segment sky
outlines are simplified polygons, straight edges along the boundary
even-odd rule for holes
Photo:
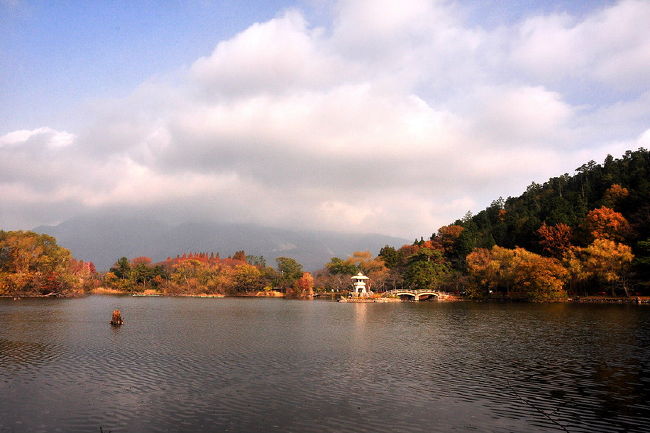
[[[175,222],[207,220],[258,224],[282,228],[379,233],[410,238],[429,234],[470,212],[478,212],[499,197],[518,196],[530,184],[569,172],[585,163],[650,145],[650,1],[479,1],[385,0],[117,1],[109,2],[0,0],[0,229],[27,229],[87,214],[142,215]]]

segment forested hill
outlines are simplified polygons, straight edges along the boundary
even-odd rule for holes
[[[370,277],[375,290],[403,288],[416,289],[439,289],[475,298],[487,298],[541,301],[558,301],[577,296],[645,296],[650,295],[650,153],[644,149],[626,152],[619,160],[609,155],[601,165],[591,161],[576,169],[575,175],[566,174],[551,179],[542,185],[533,182],[521,196],[496,200],[486,209],[473,216],[469,213],[453,224],[441,227],[427,241],[423,238],[398,249],[386,245],[375,259],[368,253],[358,252],[344,260],[334,257],[316,276],[316,286],[336,289],[346,275],[353,275],[360,270]]]
[[[590,242],[590,229],[586,225],[586,217],[590,211],[606,208],[622,214],[629,224],[629,228],[621,233],[621,241],[632,247],[636,255],[640,242],[650,238],[650,152],[642,147],[636,151],[628,151],[618,159],[608,155],[602,164],[591,161],[577,168],[574,175],[566,174],[552,178],[543,184],[532,183],[520,197],[499,198],[484,210],[473,216],[469,214],[454,224],[464,227],[458,246],[458,258],[463,257],[477,247],[487,248],[496,245],[508,248],[521,247],[534,252],[543,253],[539,230],[544,223],[549,226],[566,223],[572,230],[574,244],[585,245]]]

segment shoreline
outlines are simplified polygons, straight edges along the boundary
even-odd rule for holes
[[[568,298],[563,300],[535,302],[515,299],[472,299],[454,296],[448,299],[440,299],[433,301],[418,301],[404,300],[397,298],[385,297],[362,299],[338,298],[318,299],[322,297],[316,297],[310,300],[320,300],[335,301],[343,303],[382,303],[405,302],[465,302],[488,303],[537,303],[555,304],[559,303],[576,304],[603,304],[650,305],[650,296],[613,297],[607,296],[588,296]],[[283,293],[275,291],[271,292],[258,292],[244,293],[237,295],[213,294],[186,294],[168,295],[160,293],[128,293],[116,291],[103,290],[96,292],[60,296],[51,294],[45,295],[0,295],[0,299],[12,299],[16,301],[24,299],[65,299],[80,298],[90,296],[150,297],[181,298],[185,297],[217,299],[228,298],[258,298],[289,299]]]
[[[616,304],[650,304],[650,296],[642,296],[620,297],[602,297],[587,296],[583,297],[575,297],[566,301],[572,303],[585,303]]]

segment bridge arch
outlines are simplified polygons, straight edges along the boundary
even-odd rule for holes
[[[400,289],[389,292],[398,298],[404,299],[409,298],[410,300],[417,301],[434,298],[438,299],[443,293],[435,290],[423,289],[416,290],[404,289]]]
[[[426,292],[421,292],[416,295],[416,299],[414,300],[419,301],[425,299],[438,298],[439,294],[438,292],[432,291],[424,291]]]
[[[416,301],[418,300],[418,295],[410,291],[399,291],[395,293],[395,297],[396,296],[403,299],[406,298],[411,298]]]

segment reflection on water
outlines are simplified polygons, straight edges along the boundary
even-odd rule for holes
[[[255,299],[197,299],[92,297],[72,300],[25,300],[18,302],[0,300],[0,432],[90,432],[100,430],[119,432],[210,431],[259,432],[411,432],[454,431],[527,432],[566,431],[575,432],[650,431],[650,309],[638,306],[446,304],[442,303],[346,304]],[[120,308],[127,323],[119,329],[107,325],[114,308]]]

